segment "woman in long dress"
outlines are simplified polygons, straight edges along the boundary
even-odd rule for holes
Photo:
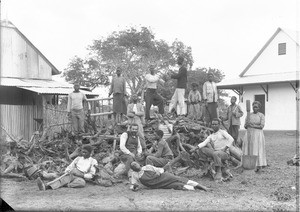
[[[263,130],[265,123],[265,119],[264,114],[260,113],[259,110],[261,106],[260,102],[256,101],[254,101],[252,105],[253,111],[254,112],[250,113],[249,118],[246,117],[245,126],[247,130],[246,134],[243,145],[243,154],[247,155],[248,153],[248,142],[250,142],[250,155],[255,155],[257,156],[256,167],[255,171],[259,173],[261,172],[261,168],[267,166],[266,154],[265,141]],[[251,135],[246,135],[249,133]]]

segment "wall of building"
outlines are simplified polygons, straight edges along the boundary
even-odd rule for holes
[[[16,137],[22,137],[27,140],[30,139],[31,136],[39,127],[38,123],[33,119],[43,118],[42,97],[33,92],[14,87],[10,87],[0,86],[0,115],[1,125],[12,135]]]
[[[278,84],[269,84],[269,92],[268,101],[265,102],[265,130],[296,130],[296,94],[290,84],[286,83],[282,83]],[[245,114],[241,119],[242,123],[241,128],[245,127],[244,126],[246,115],[246,100],[250,100],[252,105],[254,99],[254,95],[265,94],[265,93],[259,85],[253,86],[245,86],[244,89],[245,93],[243,97],[243,102],[240,104]]]
[[[249,70],[245,74],[245,76],[252,75],[257,75],[275,73],[292,72],[296,72],[296,48],[300,48],[296,44],[294,40],[293,40],[284,32],[281,30],[273,40],[252,65]],[[286,43],[286,55],[278,55],[278,43]]]
[[[40,56],[36,50],[30,43],[26,41],[24,37],[19,34],[14,28],[2,27],[1,30],[2,35],[1,46],[2,47],[1,52],[1,76],[4,77],[27,78],[36,79],[51,79],[52,75],[52,69],[45,60]]]

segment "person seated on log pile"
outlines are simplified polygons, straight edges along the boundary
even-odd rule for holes
[[[156,123],[155,130],[158,130],[156,129],[162,130],[164,134],[163,139],[165,140],[171,136],[173,130],[172,127],[173,129],[173,124],[169,123],[167,119],[162,116],[162,115],[157,113],[157,110],[156,112],[155,110],[154,115],[156,119]]]
[[[146,147],[145,139],[144,134],[143,124],[145,124],[145,117],[144,106],[140,103],[138,101],[138,96],[135,94],[133,94],[131,98],[132,101],[133,102],[128,105],[127,109],[128,123],[134,123],[138,125],[138,136],[140,139],[141,144],[143,152],[145,151]]]
[[[232,144],[234,140],[225,130],[221,130],[220,127],[220,119],[216,118],[212,120],[212,124],[211,126],[214,131],[213,133],[206,138],[207,139],[198,145],[198,146],[191,149],[191,152],[196,152],[198,155],[200,160],[202,160],[205,162],[205,166],[206,168],[210,165],[206,164],[209,163],[208,160],[209,157],[213,159],[214,164],[216,171],[214,178],[216,181],[220,181],[224,180],[222,176],[222,173],[226,175],[228,176],[226,177],[232,177],[232,175],[229,171],[229,170],[226,166],[225,162],[230,159],[229,150],[229,148]]]
[[[156,129],[155,134],[157,141],[157,150],[155,154],[145,153],[146,157],[146,165],[152,165],[158,167],[162,167],[166,165],[167,163],[173,159],[173,154],[167,143],[163,138],[164,133],[163,132],[162,130],[157,130]]]
[[[158,168],[151,165],[147,165],[142,167],[136,162],[131,162],[131,168],[134,172],[131,172],[130,183],[131,183],[130,188],[131,190],[136,191],[140,189],[141,187],[145,186],[152,189],[165,189],[188,190],[193,190],[197,189],[206,191],[210,190],[208,188],[202,185],[197,182],[182,177],[176,176],[170,173],[165,172],[164,168]]]
[[[124,174],[127,175],[129,170],[130,170],[130,165],[133,161],[137,160],[141,161],[142,155],[142,148],[141,144],[140,139],[137,135],[138,129],[138,125],[134,123],[133,123],[129,125],[127,132],[122,133],[120,137],[120,149],[122,153],[120,156],[120,160],[125,164],[125,170]]]
[[[179,129],[178,126],[174,125],[173,130],[172,136],[167,139],[166,141],[168,144],[173,153],[174,157],[174,160],[170,161],[171,162],[167,164],[171,167],[178,162],[182,164],[184,166],[188,166],[186,159],[188,153],[187,152],[183,146],[182,142],[181,144],[180,136],[178,132]]]
[[[84,187],[86,183],[85,179],[91,180],[94,176],[96,172],[96,170],[95,166],[97,166],[98,165],[97,160],[91,157],[92,147],[91,145],[86,145],[82,147],[82,156],[79,156],[73,160],[73,162],[66,168],[65,173],[61,176],[47,183],[43,182],[39,176],[37,179],[37,183],[39,190],[53,189],[57,189],[61,187],[66,186],[72,188],[79,188]]]

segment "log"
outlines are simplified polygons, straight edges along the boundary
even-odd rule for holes
[[[32,143],[29,149],[27,149],[29,150],[24,153],[27,155],[32,151],[32,150],[36,142],[36,138],[35,140],[34,138],[36,134],[34,133],[31,138],[30,141],[30,143]],[[33,140],[33,144],[32,142]]]
[[[20,178],[28,180],[26,179],[28,178],[23,175],[15,173],[2,173],[1,175],[0,173],[0,177],[7,178]]]
[[[97,135],[97,134],[93,136],[82,136],[82,138],[89,138],[87,139],[93,138],[97,138],[95,137],[106,139],[106,138],[109,139],[114,139],[118,140],[121,138],[116,136],[110,135]]]

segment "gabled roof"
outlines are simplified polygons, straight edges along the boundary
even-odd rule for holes
[[[15,30],[29,45],[41,56],[52,69],[52,75],[57,75],[61,73],[45,56],[36,48],[24,34],[19,31],[17,27],[9,21],[8,20],[5,20],[1,21],[1,27],[10,28]]]
[[[239,76],[241,77],[245,76],[244,75],[253,64],[263,52],[269,45],[277,35],[278,33],[282,31],[283,32],[293,40],[298,46],[299,44],[297,40],[297,33],[299,33],[299,32],[286,29],[283,30],[283,29],[279,27],[271,37],[262,48],[252,60],[242,72],[241,72]],[[299,35],[300,37],[300,34]]]
[[[2,86],[13,87],[17,87],[23,89],[32,91],[39,94],[50,94],[67,95],[72,92],[74,91],[73,85],[65,82],[60,82],[52,80],[31,79],[10,78],[1,77],[0,80],[0,85]],[[98,96],[98,94],[88,91],[84,89],[80,89],[82,93],[83,93],[89,96]]]

